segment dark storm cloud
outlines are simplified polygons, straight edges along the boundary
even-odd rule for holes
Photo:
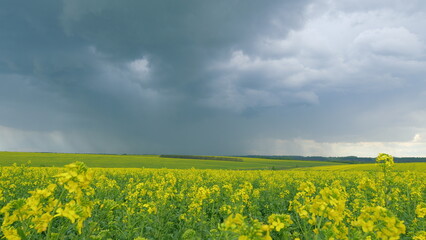
[[[210,61],[226,54],[234,48],[250,49],[257,38],[270,35],[285,36],[288,30],[299,26],[303,20],[302,12],[304,1],[270,1],[266,3],[258,1],[225,1],[221,2],[193,1],[183,4],[178,2],[148,1],[129,1],[125,3],[97,1],[65,1],[63,14],[61,18],[65,31],[71,36],[77,36],[90,42],[101,52],[105,54],[114,61],[128,61],[145,56],[149,59],[155,79],[150,85],[185,98],[195,95],[202,94],[203,87],[210,76],[206,76],[205,71],[206,66]]]
[[[11,138],[7,146],[13,145],[13,136],[18,136],[20,131],[27,131],[35,143],[39,137],[47,145],[24,142],[22,149],[55,150],[55,143],[60,151],[145,152],[226,153],[240,152],[243,143],[237,139],[243,138],[244,127],[234,127],[243,120],[230,114],[217,117],[221,112],[202,105],[204,95],[211,94],[211,84],[219,73],[206,71],[216,59],[224,58],[235,49],[242,49],[248,52],[252,51],[255,43],[260,37],[285,37],[289,30],[302,26],[305,2],[301,1],[193,1],[184,3],[159,1],[54,1],[45,0],[37,2],[6,1],[2,3],[0,27],[1,31],[0,58],[1,90],[0,104],[2,111],[0,122],[5,134]],[[48,138],[52,132],[62,137]]]

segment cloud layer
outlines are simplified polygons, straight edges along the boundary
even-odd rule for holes
[[[0,140],[0,150],[62,151],[71,152],[220,154],[273,154],[368,155],[375,151],[398,149],[395,154],[415,156],[426,154],[421,142],[426,132],[426,48],[426,31],[422,25],[426,20],[426,5],[421,1],[337,1],[332,0],[292,1],[192,1],[181,4],[162,1],[110,1],[84,0],[62,1],[43,0],[23,6],[15,1],[6,1],[0,12]]]

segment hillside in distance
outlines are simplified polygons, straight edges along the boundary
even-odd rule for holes
[[[88,167],[99,168],[159,168],[182,169],[196,168],[197,169],[227,169],[246,170],[265,169],[280,170],[304,167],[308,167],[334,165],[339,165],[343,163],[321,161],[281,160],[243,157],[229,157],[207,156],[183,155],[122,155],[100,154],[53,153],[19,152],[0,152],[0,166],[10,166],[15,163],[18,165],[26,165],[34,167],[61,167],[67,164],[77,161],[86,163]]]

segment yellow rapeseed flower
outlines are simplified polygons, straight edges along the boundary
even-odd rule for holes
[[[293,220],[292,222],[290,215],[284,214],[273,214],[268,217],[268,223],[270,224],[270,228],[273,229],[278,232],[282,229],[289,226],[289,225],[293,224]]]
[[[244,221],[245,217],[244,217],[240,214],[231,215],[226,219],[225,219],[224,223],[225,229],[236,229],[244,225]]]
[[[413,240],[426,240],[426,231],[419,231],[421,232],[417,232],[415,236],[414,235]]]
[[[6,226],[8,227],[3,227],[1,228],[4,236],[7,240],[21,240],[21,238],[18,233],[17,229],[11,226]]]
[[[406,228],[402,221],[399,220],[395,217],[385,208],[380,206],[374,207],[364,207],[361,211],[361,213],[357,220],[352,222],[353,226],[362,228],[363,232],[375,234],[379,239],[399,239],[400,234],[405,234]]]
[[[64,208],[59,208],[57,209],[55,217],[58,216],[62,216],[67,218],[73,223],[80,217],[75,210],[76,206],[76,203],[73,199],[72,201],[66,204]]]
[[[40,233],[46,231],[50,221],[55,217],[50,214],[51,213],[45,213],[38,217],[35,218],[31,221],[35,224],[34,229],[36,229],[38,233]]]
[[[390,154],[380,153],[376,158],[376,162],[379,164],[383,164],[387,167],[390,167],[394,165],[394,160],[393,156],[389,155]]]
[[[420,204],[416,206],[416,213],[417,217],[422,218],[426,216],[426,204],[424,203],[420,203]]]

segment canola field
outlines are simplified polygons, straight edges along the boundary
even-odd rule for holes
[[[281,171],[259,170],[250,171],[191,169],[145,169],[105,168],[89,169],[81,162],[70,164],[63,168],[48,168],[15,166],[0,168],[0,218],[1,228],[0,239],[212,239],[291,239],[300,240],[323,239],[426,239],[426,172],[393,171],[393,161],[391,156],[382,153],[377,159],[376,171]]]
[[[290,170],[301,171],[305,171],[303,170],[310,171],[377,171],[377,165],[375,164],[368,164],[362,163],[364,164],[347,164],[327,166],[322,166],[306,168],[296,168]],[[407,171],[426,172],[426,162],[414,162],[410,163],[395,163],[393,167],[392,166],[392,171]]]

